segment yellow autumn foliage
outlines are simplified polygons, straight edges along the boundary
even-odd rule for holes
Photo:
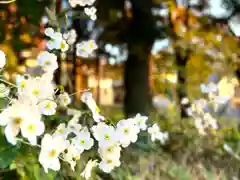
[[[200,84],[206,81],[208,78],[211,72],[211,68],[208,65],[206,60],[202,58],[204,57],[196,54],[191,56],[187,64],[186,72],[187,74],[187,91],[190,93],[188,93],[191,97],[188,98],[193,98],[197,97],[201,95],[200,88]]]
[[[17,57],[12,47],[8,44],[0,44],[0,49],[5,52],[7,60],[5,68],[6,67],[8,69],[15,69],[17,67],[18,63]]]

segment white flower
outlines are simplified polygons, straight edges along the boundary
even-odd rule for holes
[[[16,78],[16,85],[17,85],[20,90],[21,88],[21,90],[25,88],[26,82],[26,80],[24,76],[18,75]]]
[[[139,129],[133,122],[132,120],[122,120],[118,122],[116,131],[117,131],[119,138],[119,140],[121,144],[124,148],[130,145],[130,143],[132,143],[136,142],[138,137]]]
[[[99,168],[106,173],[110,173],[115,167],[119,167],[120,165],[121,164],[119,159],[117,158],[104,158],[106,159],[102,159],[102,160],[99,164]]]
[[[93,20],[96,20],[97,16],[96,15],[97,9],[95,7],[91,7],[91,8],[86,7],[85,9],[84,7],[84,11],[86,14],[87,15]]]
[[[69,143],[68,143],[67,147],[66,152],[62,153],[63,155],[63,157],[64,161],[68,162],[70,165],[73,171],[75,171],[76,161],[80,159],[80,153],[81,155],[82,151],[80,151],[73,145]]]
[[[231,147],[227,144],[224,144],[223,147],[227,152],[232,153],[233,153],[233,151]]]
[[[199,133],[199,134],[204,135],[206,134],[205,130],[203,126],[203,122],[202,118],[197,117],[197,118],[194,119],[195,123],[195,127],[196,127]]]
[[[0,86],[0,98],[7,97],[8,96],[10,92],[10,87],[9,89],[6,85],[5,87],[5,84],[1,83]]]
[[[61,45],[60,43],[60,48],[62,52],[66,52],[69,48],[69,46],[65,40],[62,40]]]
[[[58,96],[58,101],[61,106],[65,107],[71,103],[71,100],[68,94],[68,93],[65,92],[61,94]]]
[[[78,1],[80,0],[69,0],[69,3],[71,7],[75,8],[78,4]]]
[[[154,125],[153,123],[153,126],[148,128],[148,133],[152,134],[151,135],[151,140],[154,141],[157,139],[158,139],[159,133],[160,135],[160,130],[159,126],[155,123]]]
[[[88,131],[82,130],[82,131],[78,133],[76,137],[72,139],[72,143],[76,146],[77,149],[81,150],[85,151],[83,150],[88,150],[94,145],[94,141],[93,140],[90,136],[90,133]]]
[[[91,173],[92,169],[98,165],[98,164],[97,160],[89,160],[87,163],[87,164],[84,170],[81,174],[82,177],[86,179],[89,179],[91,177]]]
[[[56,130],[53,135],[54,136],[61,136],[65,139],[67,139],[68,134],[70,133],[68,129],[68,127],[67,129],[65,123],[60,123],[62,124],[59,124]]]
[[[56,112],[57,105],[53,100],[49,100],[48,99],[40,101],[38,105],[42,114],[48,116],[54,115]]]
[[[93,116],[93,119],[97,122],[103,121],[105,119],[104,117],[100,115],[100,110],[95,101],[93,98],[93,96],[91,92],[87,91],[88,92],[84,92],[81,97],[81,101],[85,103],[91,111]]]
[[[93,51],[97,49],[98,47],[95,41],[93,40],[87,40],[89,41],[84,41],[80,43],[79,43],[76,45],[77,49],[76,54],[77,52],[77,56],[80,56],[87,57],[93,53]]]
[[[201,92],[206,93],[212,93],[217,92],[218,89],[217,85],[211,82],[208,84],[202,84],[200,85],[201,91]]]
[[[105,119],[104,117],[100,115],[100,110],[95,101],[93,98],[93,96],[91,92],[87,91],[88,92],[84,92],[81,97],[81,101],[85,103],[91,111],[93,116],[93,119],[97,122],[103,121]]]
[[[231,98],[234,94],[234,90],[235,86],[236,85],[234,81],[229,81],[227,77],[223,77],[225,78],[222,78],[220,82],[219,82],[217,86],[218,86],[219,94],[217,94],[221,97],[227,97]]]
[[[138,114],[133,118],[134,120],[137,127],[138,125],[139,129],[144,130],[148,129],[147,128],[146,122],[148,118],[147,116],[142,116],[139,114]]]
[[[159,126],[155,123],[153,126],[148,128],[148,131],[151,135],[151,139],[152,141],[159,140],[160,140],[163,145],[168,138],[168,133],[162,133],[160,130]]]
[[[212,117],[213,116],[209,113],[205,113],[203,117],[204,123],[204,127],[207,128],[217,129],[218,127],[216,119]]]
[[[199,134],[204,135],[206,135],[206,130],[211,129],[212,129],[216,130],[218,127],[216,119],[214,119],[210,113],[205,113],[200,117],[196,117],[194,118],[195,122],[195,126],[197,129],[199,133]]]
[[[27,138],[29,142],[33,145],[36,145],[37,143],[37,136],[39,136],[43,134],[45,129],[45,126],[43,122],[39,120],[34,120],[34,119],[30,121],[24,121],[21,127],[21,132],[23,137]],[[35,117],[36,119],[36,116],[40,116],[40,114],[36,114]]]
[[[0,51],[0,68],[3,68],[5,66],[6,62],[6,57],[5,53],[1,50]]]
[[[96,1],[94,0],[69,0],[69,5],[70,3],[71,7],[75,8],[77,5],[82,6],[86,6],[86,5],[90,6]]]
[[[42,166],[43,166],[46,173],[48,172],[48,169],[52,169],[52,170],[56,171],[60,170],[60,163],[58,157],[62,151],[63,152],[65,148],[66,150],[66,144],[62,137],[60,136],[56,136],[54,137],[49,134],[45,134],[42,140],[41,145],[41,151],[39,155],[39,161]]]
[[[81,113],[82,115],[81,111],[74,109],[72,109],[68,108],[67,110],[67,114],[78,118],[81,117]]]
[[[109,126],[106,124],[102,122],[101,122],[96,125],[94,125],[91,129],[93,133],[94,138],[99,142],[99,146],[103,146],[105,143],[112,142],[117,142],[119,139],[118,135],[114,127],[113,126]]]
[[[46,36],[50,37],[54,35],[54,29],[49,27],[47,28],[46,28],[44,32]]]
[[[46,44],[48,49],[50,50],[57,49],[61,49],[62,42],[63,38],[61,33],[59,32],[54,32],[50,37],[50,38],[49,42],[48,40]]]
[[[21,88],[19,88],[19,93],[24,95],[25,96],[26,96],[33,101],[37,102],[44,99],[52,99],[54,92],[54,88],[53,84],[46,79],[41,77],[42,78],[36,77],[38,78],[30,78],[25,81],[26,80],[22,80],[21,83]]]
[[[39,54],[37,58],[38,64],[42,67],[44,71],[48,72],[52,72],[53,73],[58,67],[57,56],[55,54],[47,52],[48,51],[43,51],[43,52]]]
[[[187,109],[187,111],[190,116],[193,116],[201,114],[204,112],[204,109],[207,105],[207,101],[204,99],[198,99],[200,100],[195,100],[191,105],[191,107]]]
[[[76,135],[79,133],[82,128],[82,125],[78,123],[79,118],[77,115],[75,118],[75,116],[68,122],[67,129],[69,132],[70,133],[74,133]]]
[[[185,97],[181,99],[181,104],[185,105],[189,103],[189,99],[186,97]]]
[[[100,156],[102,159],[111,158],[118,158],[118,159],[120,158],[121,148],[119,143],[115,142],[106,142],[105,144],[101,144],[103,145],[99,147],[98,151],[100,155]]]
[[[27,125],[23,123],[34,121],[40,121],[41,117],[38,113],[34,106],[32,106],[25,101],[25,102],[20,101],[16,100],[15,103],[10,106],[3,111],[0,115],[0,125],[2,126],[6,126],[5,131],[5,135],[8,142],[14,145],[16,145],[17,140],[16,137],[19,133],[21,129],[22,134],[28,138],[29,140],[33,140],[27,134],[29,133],[25,131],[25,125]],[[40,132],[40,131],[35,134],[35,138]]]
[[[240,25],[239,27],[240,21],[239,22],[240,16],[240,14],[239,13],[233,16],[228,20],[228,24],[233,33],[238,37],[240,36]]]
[[[53,77],[54,73],[50,72],[46,72],[42,74],[41,79],[46,82],[49,86],[52,86],[52,88],[55,88],[55,85],[53,83]]]
[[[63,34],[63,38],[66,40],[69,45],[73,45],[75,43],[77,36],[77,34],[75,30],[73,29],[71,29],[71,30]]]

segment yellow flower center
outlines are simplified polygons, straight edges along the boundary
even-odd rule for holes
[[[62,42],[61,45],[61,49],[64,49],[66,45],[64,45],[66,44]]]
[[[37,127],[33,124],[32,124],[28,126],[28,131],[33,132],[35,132],[36,128]]]
[[[107,160],[107,164],[111,164],[112,162],[112,160]]]
[[[36,88],[32,91],[32,93],[34,96],[38,96],[40,94],[40,90]]]
[[[54,158],[56,156],[57,152],[54,148],[53,151],[52,149],[49,153],[49,156],[50,158]]]
[[[59,132],[61,134],[65,133],[64,132],[63,129],[59,129],[58,133]]]
[[[85,140],[81,140],[80,143],[81,144],[85,144]]]
[[[100,113],[100,109],[97,105],[96,110],[96,112]]]
[[[125,128],[124,131],[125,135],[126,134],[129,132],[128,128]]]
[[[93,49],[94,46],[92,41],[90,42],[89,43],[89,49]]]
[[[20,82],[20,87],[21,89],[25,88],[26,82],[24,80]]]
[[[68,98],[66,96],[63,100],[65,103],[68,102]]]
[[[50,102],[46,104],[45,107],[47,109],[48,109],[52,108],[52,104]]]
[[[47,59],[44,63],[44,65],[48,66],[49,64],[50,66],[50,61],[48,60]]]
[[[15,118],[14,119],[14,124],[16,125],[20,125],[23,120],[21,117],[17,117]]]
[[[107,150],[107,152],[111,153],[112,151],[113,153],[113,148],[111,147],[110,146]]]
[[[109,140],[110,138],[111,137],[107,134],[104,135],[105,140]]]

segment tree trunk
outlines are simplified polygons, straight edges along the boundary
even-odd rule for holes
[[[187,95],[186,82],[186,67],[190,54],[190,50],[188,46],[186,52],[186,53],[183,57],[181,54],[181,49],[178,45],[176,48],[175,46],[175,59],[178,70],[177,71],[177,78],[178,82],[177,89],[176,95],[177,93],[177,100],[178,100],[177,104],[179,107],[180,111],[180,115],[181,119],[189,117],[188,116],[186,109],[191,105],[187,104],[183,104],[181,103],[183,98],[188,97]],[[189,30],[189,1],[187,0],[186,15],[186,16],[183,23],[184,23],[185,26],[187,31]],[[172,30],[172,37],[176,42],[179,38],[176,32],[174,30],[174,26],[173,22],[169,18],[170,24],[170,26]]]
[[[235,72],[237,78],[239,82],[240,85],[240,65],[239,63],[237,70]]]
[[[61,77],[62,73],[61,72],[61,66],[62,66],[61,62],[62,64],[61,59],[61,52],[58,56],[57,54],[57,57],[58,67],[59,65],[58,69],[55,70],[54,76],[54,80],[57,85],[60,85],[61,83]],[[61,0],[56,0],[56,3],[55,8],[56,14],[60,12],[61,10]]]
[[[183,58],[180,53],[180,49],[178,48],[176,48],[176,62],[178,70],[177,74],[178,80],[177,94],[178,104],[180,107],[180,115],[181,119],[189,117],[186,110],[188,106],[189,108],[189,104],[183,104],[181,103],[182,99],[187,97],[186,80],[186,70],[187,60],[188,62],[190,52],[188,50],[187,53]]]
[[[151,9],[151,1],[145,0],[131,0],[132,6],[132,14],[131,25],[130,23],[128,38],[127,37],[129,55],[127,60],[125,64],[125,68],[124,79],[125,90],[124,109],[126,117],[130,117],[140,113],[144,115],[149,115],[149,103],[150,99],[149,84],[149,77],[148,79],[149,71],[149,57],[154,39],[156,34],[155,28],[155,24],[152,16]]]
[[[129,54],[128,60],[126,61],[125,66],[124,83],[125,81],[125,90],[124,109],[126,117],[134,116],[138,113],[148,115],[149,92],[148,71],[148,59],[149,51],[146,51],[144,55],[140,56],[132,54]]]

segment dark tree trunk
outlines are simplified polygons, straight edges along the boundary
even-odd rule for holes
[[[62,76],[61,70],[62,66],[61,68],[61,55],[60,53],[57,57],[58,67],[59,65],[58,70],[57,68],[54,74],[54,80],[57,85],[60,85],[61,83],[61,74]],[[61,0],[56,0],[56,4],[55,11],[56,9],[56,14],[60,12],[61,10]]]
[[[181,118],[187,118],[188,116],[186,110],[189,106],[189,104],[181,104],[182,99],[186,97],[187,97],[186,80],[186,68],[187,62],[189,58],[190,53],[188,50],[187,53],[184,57],[181,56],[180,49],[178,48],[176,48],[176,62],[178,70],[177,72],[178,82],[177,92],[178,100],[179,101],[178,104],[180,107],[180,114]]]
[[[237,70],[235,72],[237,78],[240,84],[240,65],[239,63]]]
[[[125,75],[124,73],[125,90],[124,109],[126,117],[134,116],[135,114],[139,113],[143,114],[148,115],[149,92],[148,71],[148,60],[149,50],[146,50],[145,55],[141,55],[141,57],[138,56],[140,55],[129,54],[128,60],[126,61],[125,66]]]
[[[186,53],[182,54],[181,53],[181,48],[178,46],[176,46],[175,49],[175,61],[178,69],[177,70],[177,78],[178,82],[177,87],[177,100],[178,100],[177,104],[179,107],[180,111],[180,115],[181,119],[189,117],[188,116],[186,109],[191,105],[187,104],[182,104],[181,102],[183,98],[188,97],[187,95],[186,82],[186,68],[187,62],[189,58],[190,54],[190,49],[187,47]],[[179,38],[177,34],[174,30],[174,25],[171,19],[171,15],[170,14],[169,19],[171,31],[171,35],[174,41],[177,41]],[[187,0],[186,14],[186,18],[185,16],[184,22],[186,29],[189,30],[189,23],[188,25],[189,17],[189,3]]]
[[[155,28],[155,24],[152,16],[151,9],[152,6],[151,1],[145,0],[131,0],[132,6],[132,17],[128,35],[127,39],[129,55],[127,60],[125,64],[125,71],[124,76],[125,90],[124,109],[126,117],[130,117],[140,113],[145,115],[149,115],[149,103],[150,99],[149,82],[149,77],[148,79],[149,71],[149,57],[153,42],[155,38],[156,33]]]

